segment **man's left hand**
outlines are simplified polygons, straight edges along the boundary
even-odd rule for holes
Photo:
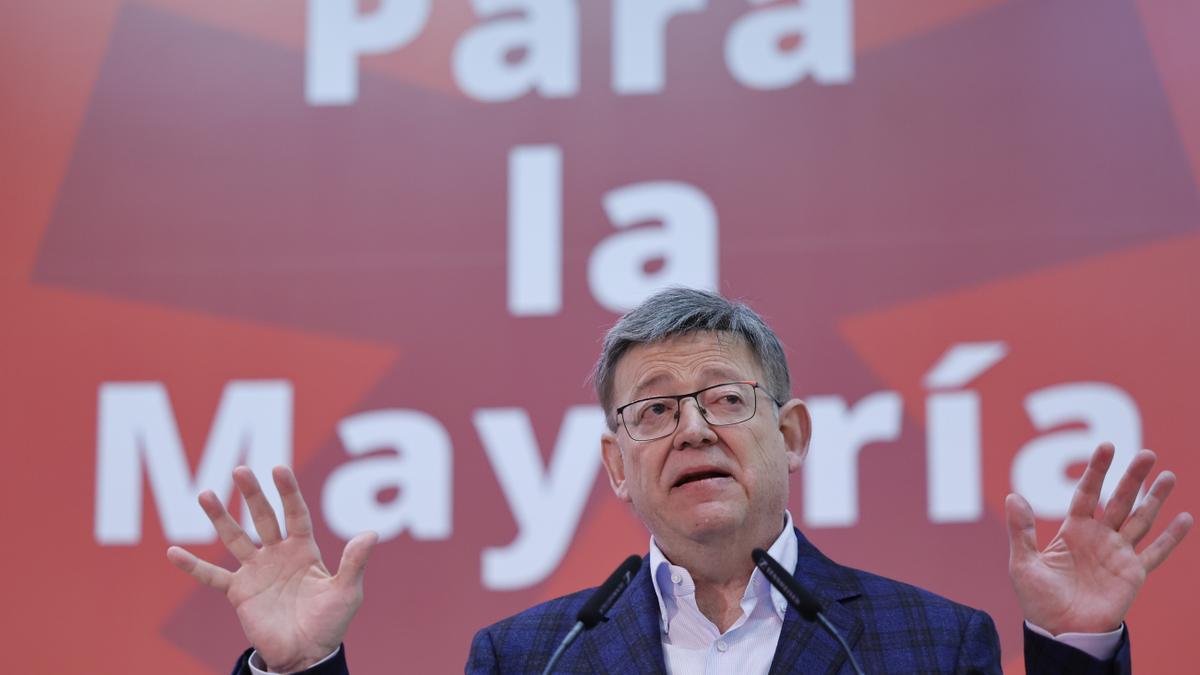
[[[1010,575],[1025,619],[1055,635],[1071,632],[1100,633],[1120,628],[1133,601],[1150,572],[1163,562],[1183,539],[1194,521],[1189,513],[1177,514],[1158,537],[1140,553],[1134,550],[1150,530],[1159,511],[1177,481],[1173,473],[1166,470],[1157,476],[1144,499],[1133,508],[1142,485],[1150,473],[1157,458],[1152,451],[1142,450],[1134,458],[1102,512],[1097,512],[1102,483],[1114,457],[1113,445],[1105,443],[1095,451],[1077,487],[1061,529],[1044,550],[1038,551],[1034,514],[1028,502],[1017,494],[1009,494],[1005,503],[1010,541]]]

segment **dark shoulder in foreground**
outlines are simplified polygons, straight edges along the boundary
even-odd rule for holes
[[[983,611],[958,602],[917,586],[869,572],[832,563],[843,572],[846,583],[825,592],[827,599],[844,605],[849,609],[860,609],[863,620],[873,619],[877,627],[885,627],[893,619],[901,619],[907,623],[918,622],[932,630],[942,627],[959,630],[972,621],[985,621],[990,625],[991,619]]]
[[[487,632],[500,639],[507,639],[517,636],[528,638],[537,635],[539,631],[552,631],[565,624],[568,629],[575,623],[577,613],[597,587],[592,587],[537,604],[480,630],[477,635]]]
[[[994,632],[990,618],[983,612],[914,585],[834,562],[809,542],[802,532],[797,531],[798,556],[794,574],[797,580],[819,599],[832,620],[834,614],[844,614],[848,622],[861,621],[865,632],[885,632],[902,629],[910,632],[916,640],[940,642],[938,633],[951,630],[958,638],[966,625],[983,622]]]
[[[470,673],[498,672],[499,664],[504,663],[504,672],[539,672],[558,645],[576,621],[576,615],[594,591],[594,587],[541,603],[479,630],[472,640],[466,671]]]
[[[913,585],[833,562],[798,533],[799,554],[794,576],[822,603],[826,617],[845,637],[866,672],[1000,673],[1000,652],[998,636],[991,618],[983,612]],[[790,664],[807,663],[819,657],[815,655],[826,651],[835,659],[836,641],[814,625],[788,611],[775,660]]]

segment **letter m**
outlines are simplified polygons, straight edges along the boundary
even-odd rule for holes
[[[233,492],[231,469],[243,462],[262,480],[276,464],[290,464],[292,449],[292,386],[285,380],[230,381],[225,388],[193,478],[164,385],[158,382],[103,383],[100,387],[98,409],[97,477],[94,532],[97,542],[104,545],[132,545],[141,540],[144,467],[165,535],[171,543],[205,543],[213,541],[217,535],[195,500],[202,490],[211,489],[224,500]],[[264,490],[277,513],[281,511],[278,494],[272,489]],[[248,533],[257,536],[247,513],[241,520]]]

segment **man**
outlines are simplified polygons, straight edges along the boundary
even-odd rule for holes
[[[812,430],[804,402],[790,397],[790,379],[782,347],[771,329],[748,307],[700,290],[672,289],[657,294],[622,318],[608,333],[595,374],[596,389],[609,425],[601,440],[604,465],[616,497],[631,504],[652,534],[649,554],[607,622],[584,635],[558,664],[558,672],[848,672],[848,664],[836,641],[787,606],[753,566],[750,550],[766,548],[818,597],[866,672],[999,672],[999,644],[990,617],[920,589],[832,563],[795,530],[787,510],[789,475],[802,466]],[[1130,660],[1124,617],[1148,573],[1162,563],[1190,528],[1192,516],[1180,513],[1142,553],[1134,552],[1176,482],[1171,472],[1160,473],[1136,510],[1133,503],[1156,458],[1148,450],[1138,453],[1099,518],[1093,516],[1114,449],[1103,444],[1091,458],[1059,534],[1043,552],[1037,550],[1032,509],[1019,495],[1009,495],[1006,505],[1011,550],[1010,572],[1026,621],[1026,659],[1029,672],[1128,672]],[[242,466],[234,474],[264,544],[256,547],[210,491],[199,500],[241,568],[233,574],[172,546],[169,559],[202,582],[226,593],[254,649],[243,655],[234,672],[346,673],[342,637],[361,600],[362,572],[376,537],[370,532],[348,542],[336,577],[324,569],[312,536],[311,522],[291,472],[280,466],[274,472],[290,536],[285,540],[254,476]],[[589,593],[585,591],[539,605],[477,633],[466,669],[471,672],[541,672]]]

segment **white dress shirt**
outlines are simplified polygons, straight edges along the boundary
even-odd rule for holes
[[[788,607],[786,600],[755,567],[741,599],[742,614],[724,634],[699,610],[695,596],[695,584],[687,569],[673,564],[666,558],[652,537],[650,544],[650,566],[654,588],[659,602],[661,635],[666,670],[673,675],[703,673],[710,675],[768,673]],[[786,514],[784,529],[767,551],[788,570],[795,569],[798,548],[790,514]]]

